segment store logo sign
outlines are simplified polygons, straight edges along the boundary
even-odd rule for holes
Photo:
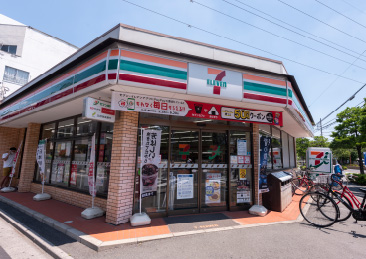
[[[183,149],[180,151],[179,150],[179,155],[183,156],[182,157],[182,160],[186,160],[188,155],[190,154],[189,149],[190,151],[190,145],[188,144],[179,144],[179,149]]]
[[[207,73],[210,75],[215,75],[215,79],[207,79],[207,85],[212,86],[213,86],[213,94],[218,95],[220,95],[221,91],[221,88],[226,88],[227,86],[227,82],[222,81],[223,79],[226,75],[226,71],[222,70],[215,69],[211,68],[207,68]]]

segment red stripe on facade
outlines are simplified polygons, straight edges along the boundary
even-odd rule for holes
[[[120,74],[119,76],[119,80],[131,81],[132,82],[147,84],[161,86],[178,89],[181,89],[186,90],[187,86],[187,84],[186,83],[174,82],[161,79],[152,78],[144,77],[136,75],[124,74]]]
[[[73,93],[74,92],[72,87],[71,89],[69,89],[61,93],[55,95],[49,98],[50,101],[48,102],[52,102],[62,98]]]
[[[106,78],[105,74],[101,74],[103,75],[100,75],[94,78],[84,82],[80,84],[75,87],[74,88],[74,92],[77,92],[90,86],[100,82],[104,81]]]
[[[292,100],[288,100],[288,104],[291,105],[292,105]]]
[[[117,78],[117,74],[116,73],[114,74],[108,74],[108,80],[115,80]]]
[[[287,99],[284,99],[273,97],[259,95],[248,93],[244,93],[244,97],[245,99],[249,99],[261,101],[270,102],[275,103],[286,104]]]

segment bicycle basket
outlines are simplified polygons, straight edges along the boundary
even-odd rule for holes
[[[331,175],[317,175],[314,181],[315,184],[321,184],[323,185],[328,184],[332,181],[330,179]]]

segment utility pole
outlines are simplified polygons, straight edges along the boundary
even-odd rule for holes
[[[320,119],[320,124],[321,136],[323,136],[323,135],[322,132],[323,134],[322,129],[322,119]]]

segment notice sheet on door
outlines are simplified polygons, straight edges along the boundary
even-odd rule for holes
[[[193,186],[194,184],[194,175],[192,174],[178,174],[177,177],[177,199],[192,199],[194,196]]]

